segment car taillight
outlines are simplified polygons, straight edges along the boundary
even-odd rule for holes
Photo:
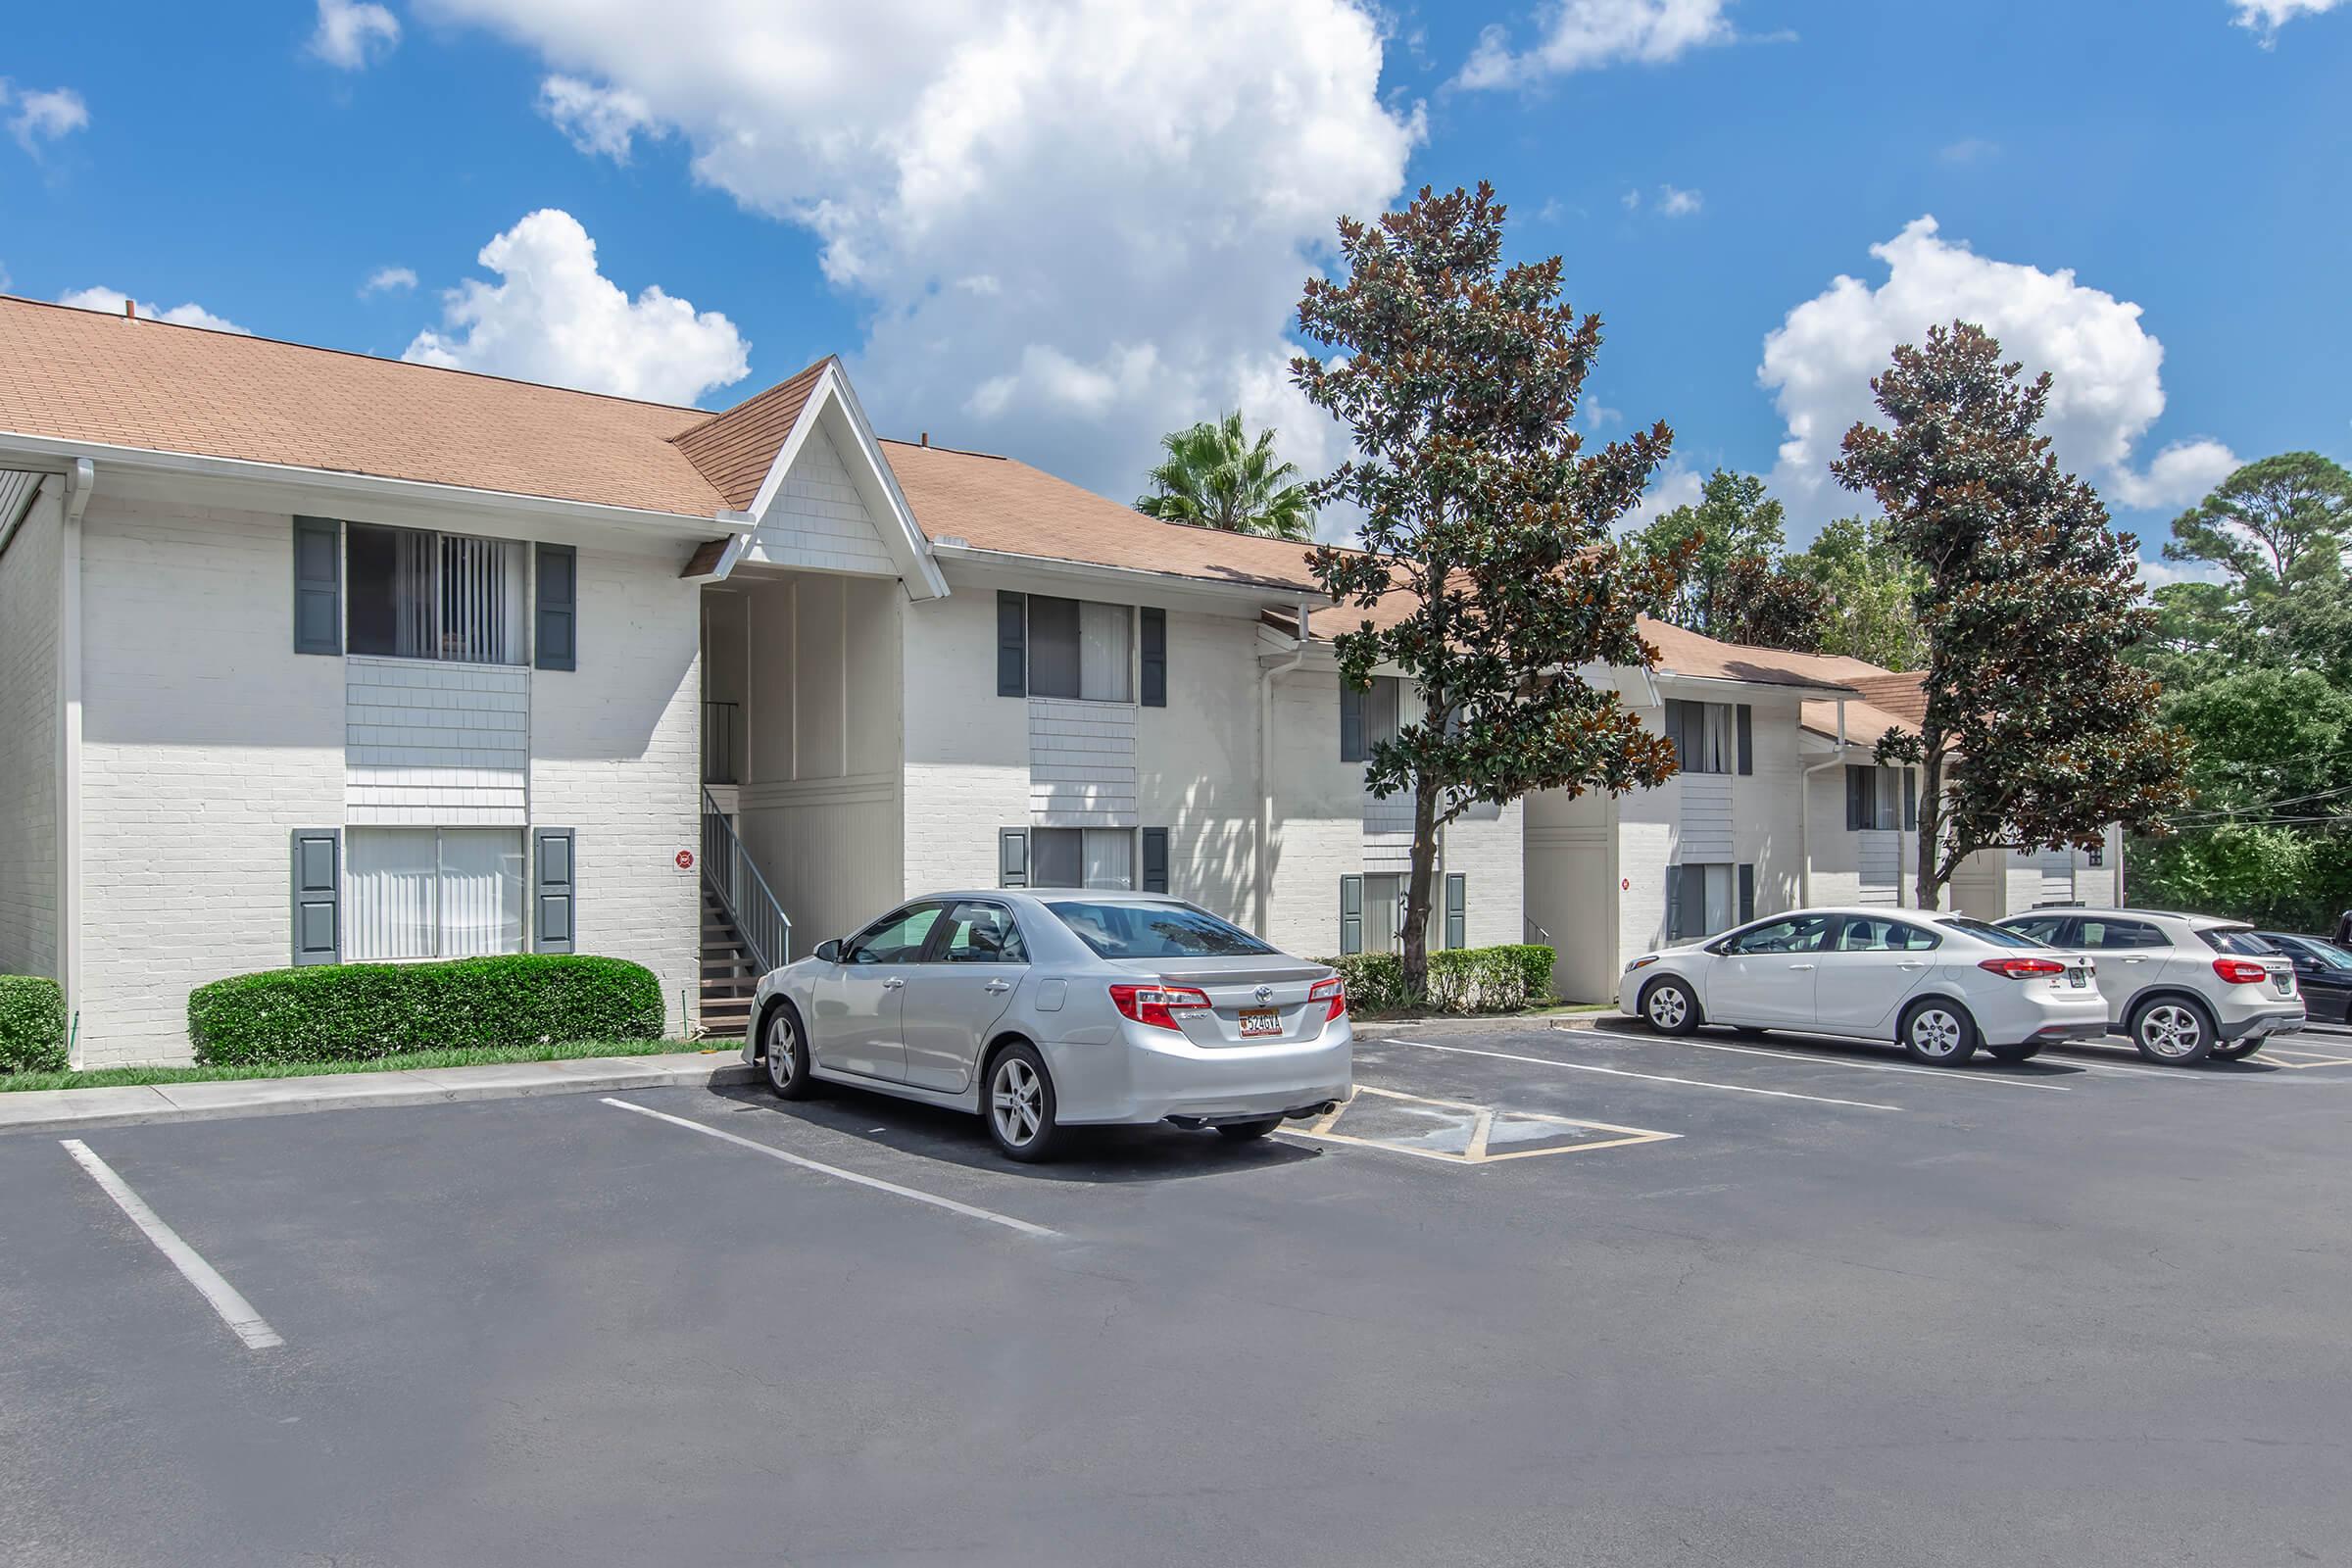
[[[1154,984],[1114,984],[1109,987],[1110,996],[1118,1011],[1126,1018],[1150,1026],[1172,1030],[1180,1029],[1175,1013],[1207,1010],[1211,1004],[1205,994],[1195,988]]]
[[[1315,983],[1310,990],[1308,1000],[1310,1004],[1320,1001],[1329,1001],[1325,1021],[1329,1022],[1346,1016],[1348,1010],[1344,983],[1340,977],[1334,976]]]
[[[2214,972],[2224,981],[2232,984],[2253,984],[2262,982],[2270,978],[2266,965],[2248,959],[2232,957],[2221,957],[2213,961]]]
[[[1981,960],[1979,967],[1986,971],[2014,979],[2064,974],[2067,966],[2062,962],[2046,958],[2010,956]]]

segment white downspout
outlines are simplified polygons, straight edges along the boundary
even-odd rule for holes
[[[1259,717],[1258,768],[1260,792],[1254,861],[1254,928],[1257,935],[1268,940],[1272,914],[1272,843],[1275,808],[1273,688],[1277,679],[1300,666],[1310,634],[1310,612],[1305,600],[1297,606],[1297,639],[1287,660],[1261,667],[1258,694]]]
[[[1810,820],[1809,800],[1811,776],[1818,772],[1843,765],[1847,740],[1846,699],[1837,699],[1837,749],[1831,759],[1804,768],[1800,775],[1800,907],[1810,907],[1812,901],[1811,876],[1813,861],[1810,847]]]
[[[74,460],[67,474],[61,537],[58,643],[58,729],[57,814],[58,851],[57,965],[77,1058],[81,1051],[76,1020],[82,994],[80,984],[80,770],[82,732],[82,658],[81,596],[82,521],[95,482],[94,465],[87,458]]]

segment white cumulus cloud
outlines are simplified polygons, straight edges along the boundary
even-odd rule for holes
[[[477,261],[501,280],[468,279],[444,295],[443,328],[420,331],[402,356],[411,361],[683,405],[714,387],[729,385],[749,374],[748,345],[729,318],[649,286],[632,299],[598,270],[595,243],[574,217],[549,208],[530,214],[483,247]]]
[[[345,71],[357,71],[390,53],[401,37],[400,23],[388,8],[371,0],[318,0],[317,24],[308,47],[317,58]]]
[[[418,278],[415,270],[406,267],[388,266],[377,269],[365,281],[360,290],[362,297],[394,290],[413,290],[417,286]]]
[[[1382,94],[1383,24],[1352,0],[1168,0],[1152,6],[1023,4],[955,7],[898,0],[787,11],[761,0],[712,0],[690,27],[669,8],[534,0],[422,0],[439,20],[486,24],[537,52],[550,74],[540,104],[568,136],[603,156],[621,156],[637,134],[674,134],[689,147],[695,176],[752,210],[812,232],[826,278],[858,300],[870,325],[853,366],[864,403],[882,427],[1018,454],[1123,500],[1138,494],[1161,434],[1238,406],[1251,419],[1305,417],[1277,388],[1301,282],[1327,257],[1339,214],[1374,217],[1399,193],[1422,116]],[[1286,422],[1282,447],[1298,461],[1322,438]]]
[[[1704,194],[1695,190],[1684,190],[1667,184],[1661,186],[1656,205],[1657,211],[1666,217],[1683,217],[1695,215],[1702,210]]]
[[[2204,482],[2236,464],[2226,447],[2204,439],[2169,448],[2142,473],[2131,466],[2134,445],[2164,411],[2161,343],[2141,325],[2141,307],[2078,282],[2075,273],[1990,260],[1940,236],[1934,217],[1923,217],[1870,252],[1888,269],[1880,285],[1841,275],[1818,296],[1797,306],[1764,341],[1759,380],[1773,395],[1787,428],[1773,479],[1795,518],[1816,523],[1849,502],[1827,470],[1850,425],[1879,417],[1867,383],[1887,366],[1895,345],[1923,342],[1929,327],[1963,318],[1985,327],[2031,374],[2049,370],[2054,380],[2043,427],[2062,466],[2093,480],[2111,499],[2132,507],[2174,505],[2174,497],[2202,495]]]
[[[1526,51],[1513,50],[1508,30],[1499,24],[1486,27],[1455,84],[1471,89],[1523,85],[1541,78],[1625,62],[1654,64],[1668,63],[1693,48],[1732,41],[1736,33],[1726,13],[1731,0],[1561,0],[1541,14],[1542,36]]]
[[[86,103],[75,90],[67,87],[16,92],[6,80],[0,78],[0,106],[14,104],[15,113],[9,117],[9,131],[27,153],[37,153],[39,142],[56,140],[90,123]]]
[[[249,329],[215,314],[190,301],[166,310],[150,302],[139,301],[121,290],[99,285],[71,291],[58,297],[57,304],[118,316],[122,314],[126,298],[131,299],[138,318],[250,336]]]
[[[1621,537],[1641,530],[1665,514],[1687,505],[1694,505],[1702,498],[1704,477],[1675,459],[1653,476],[1650,486],[1639,502],[1618,520],[1616,531]]]
[[[2264,47],[2275,47],[2277,30],[2284,24],[2301,16],[2326,14],[2343,4],[2346,0],[2230,0],[2234,12],[2233,24],[2256,31]]]

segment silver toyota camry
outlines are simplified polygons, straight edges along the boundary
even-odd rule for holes
[[[783,1099],[802,1099],[829,1080],[979,1113],[1002,1152],[1021,1162],[1051,1157],[1063,1127],[1172,1121],[1247,1141],[1345,1101],[1351,1089],[1351,1030],[1343,984],[1331,967],[1295,958],[1195,906],[1159,895],[1038,889],[948,892],[918,899],[765,976],[758,986],[743,1053]]]

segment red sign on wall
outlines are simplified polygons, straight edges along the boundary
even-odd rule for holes
[[[680,870],[689,870],[693,868],[695,861],[695,856],[693,851],[689,849],[681,849],[676,853],[675,863]]]

